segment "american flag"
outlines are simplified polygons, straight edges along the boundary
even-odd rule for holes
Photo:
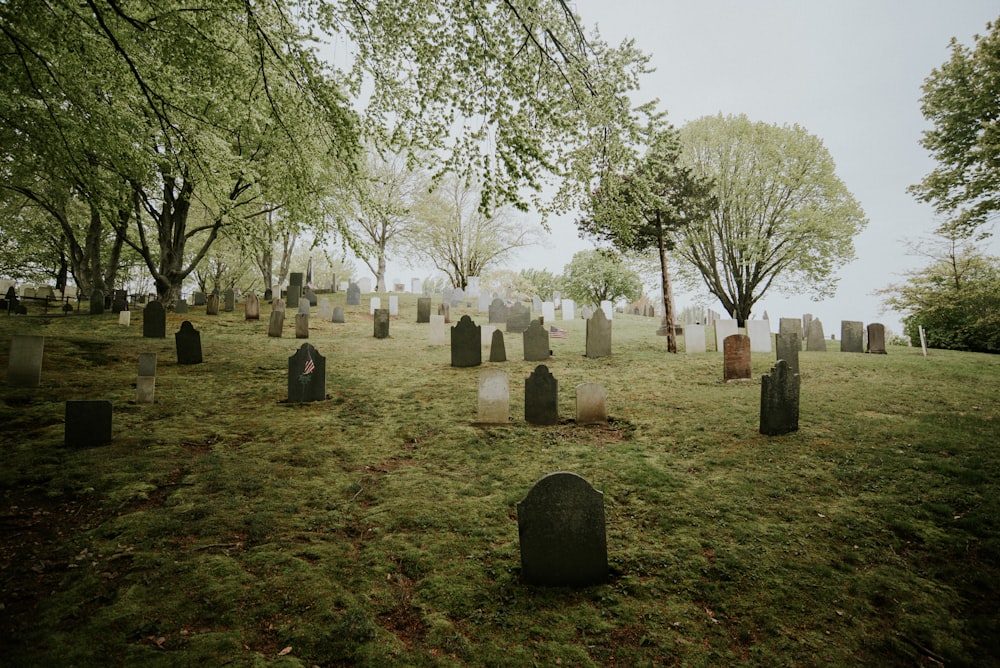
[[[559,328],[555,326],[550,326],[550,338],[566,338],[567,330]]]
[[[315,369],[315,365],[310,355],[305,362],[304,371],[304,375],[308,375],[312,373]]]

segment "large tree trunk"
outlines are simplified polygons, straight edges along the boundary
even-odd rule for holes
[[[377,259],[377,270],[375,275],[376,281],[376,292],[381,293],[387,292],[385,280],[386,264],[386,257],[384,253],[379,253]]]
[[[661,328],[667,337],[667,348],[669,353],[677,353],[677,342],[676,337],[674,309],[671,284],[668,269],[665,242],[661,232],[658,239],[658,247],[661,269],[661,276],[662,296],[664,312]]]

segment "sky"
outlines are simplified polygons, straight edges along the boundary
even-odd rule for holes
[[[968,46],[1000,13],[996,0],[833,0],[576,0],[575,6],[586,30],[596,26],[603,40],[614,45],[629,37],[649,56],[656,71],[644,77],[635,102],[657,98],[675,127],[709,114],[746,114],[751,120],[777,124],[798,124],[822,140],[835,161],[838,175],[862,206],[870,223],[855,239],[856,260],[840,268],[837,295],[821,302],[771,291],[756,307],[754,317],[797,317],[809,312],[823,321],[826,333],[839,335],[841,319],[884,323],[892,332],[901,333],[900,314],[885,310],[874,291],[903,280],[903,272],[926,265],[926,260],[909,254],[905,241],[929,236],[939,222],[930,206],[916,201],[906,190],[936,166],[918,141],[929,126],[920,113],[921,84],[931,71],[949,59],[951,37]],[[507,269],[536,268],[560,274],[575,252],[594,247],[593,242],[579,238],[571,215],[551,219],[552,233],[544,246],[525,249],[507,264]],[[696,302],[723,312],[718,303],[675,292],[677,310]],[[386,280],[425,275],[390,261]]]

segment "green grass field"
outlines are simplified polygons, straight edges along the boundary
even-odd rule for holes
[[[523,420],[523,382],[537,363],[522,361],[521,335],[506,335],[507,363],[484,364],[509,371],[512,418],[508,426],[476,427],[478,369],[451,368],[449,348],[428,345],[428,325],[416,325],[415,299],[405,294],[388,339],[375,339],[367,307],[347,307],[347,324],[312,321],[309,341],[326,357],[328,401],[287,404],[287,359],[301,345],[288,318],[283,339],[266,337],[268,306],[257,323],[244,321],[241,310],[219,316],[168,314],[167,339],[143,339],[140,312],[123,328],[115,316],[54,318],[0,317],[0,367],[7,368],[11,334],[46,336],[41,388],[0,388],[0,528],[0,664],[15,666],[731,666],[979,666],[1000,664],[1000,356],[891,347],[887,356],[803,352],[800,430],[778,438],[758,435],[760,376],[774,364],[774,354],[753,354],[753,382],[723,383],[721,354],[669,355],[652,319],[615,314],[611,358],[584,358],[585,322],[557,322],[569,335],[553,341],[549,368],[559,381],[560,425],[536,428]],[[542,475],[559,470],[577,472],[604,494],[611,578],[606,585],[574,590],[521,585],[516,504]],[[108,398],[115,407],[112,445],[78,449],[64,447],[64,401]],[[610,424],[594,428],[574,424],[574,386],[587,380],[606,384]],[[186,318],[202,333],[204,364],[177,366],[172,334]],[[134,403],[138,353],[158,353],[155,405]]]

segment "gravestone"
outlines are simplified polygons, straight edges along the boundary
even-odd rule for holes
[[[156,353],[145,352],[147,353],[140,353],[138,359],[138,369],[136,389],[136,403],[154,403],[155,393],[155,388],[156,366],[157,357]]]
[[[492,325],[481,325],[481,346],[491,346],[494,331],[496,331],[496,326]]]
[[[803,314],[801,321],[802,329],[802,335],[805,340],[806,347],[808,343],[809,325],[813,318],[812,314]]]
[[[8,364],[7,385],[14,387],[33,388],[39,387],[40,383],[44,346],[44,336],[13,335],[11,341]]]
[[[538,365],[525,382],[525,389],[524,402],[526,423],[538,425],[554,425],[558,423],[558,385],[557,381],[545,365]]]
[[[496,328],[493,332],[491,344],[489,362],[507,362],[503,332]]]
[[[452,300],[452,295],[453,289],[450,287],[445,287],[441,290],[442,298],[442,303],[450,304]]]
[[[609,321],[613,320],[613,303],[609,300],[605,300],[600,302],[600,309],[604,311],[606,317]]]
[[[747,320],[747,335],[749,336],[751,345],[751,352],[755,352],[770,353],[772,349],[771,333],[769,320]]]
[[[862,321],[842,321],[841,326],[841,352],[860,353],[864,353],[864,326]]]
[[[200,291],[196,291],[193,296],[195,306],[202,306],[206,305],[207,298],[205,293]]]
[[[728,337],[739,333],[738,325],[738,321],[733,319],[727,319],[725,320],[716,320],[714,324],[716,342],[716,351],[723,351],[724,347],[724,340]]]
[[[374,338],[379,339],[389,338],[390,313],[388,309],[380,309],[375,310],[373,319],[374,325]]]
[[[826,352],[826,342],[821,321],[818,319],[811,319],[808,326],[806,348],[807,352]]]
[[[300,339],[305,339],[309,338],[309,312],[304,313],[300,311],[295,316],[295,338]],[[302,301],[300,305],[304,304],[308,306],[308,302]]]
[[[488,290],[480,290],[478,297],[478,311],[481,313],[488,313],[491,307],[492,295]]]
[[[156,376],[157,354],[153,352],[145,352],[138,355],[138,376]]]
[[[685,353],[703,353],[707,351],[706,343],[705,326],[701,325],[690,324],[684,326],[684,331]]]
[[[460,287],[456,287],[451,293],[449,303],[453,307],[459,307],[465,296],[464,290]]]
[[[430,315],[429,332],[429,344],[434,346],[447,344],[447,337],[444,316],[440,315]]]
[[[724,380],[727,381],[751,378],[751,352],[749,336],[741,334],[732,334],[723,341],[724,361]]]
[[[114,295],[112,301],[112,313],[116,314],[124,310],[128,310],[128,295],[127,291],[120,289],[114,291]]]
[[[388,306],[389,316],[399,316],[399,296],[393,295],[388,297]]]
[[[411,293],[416,294],[422,294],[422,279],[418,278],[411,278]]]
[[[297,352],[288,358],[288,403],[301,403],[325,400],[325,359],[310,343],[304,343]]]
[[[451,330],[451,367],[469,367],[478,366],[482,364],[481,337],[480,327],[473,322],[470,316],[464,314],[460,320]]]
[[[509,385],[507,373],[498,369],[487,369],[480,372],[478,390],[478,407],[477,422],[487,424],[507,424],[509,420]]]
[[[112,402],[105,400],[88,400],[84,401],[65,401],[65,421],[64,442],[66,446],[75,447],[89,447],[110,444],[112,440]]]
[[[123,310],[118,312],[119,318],[118,323],[120,326],[124,326],[128,327],[130,324],[130,320],[131,312],[127,310]]]
[[[102,315],[105,310],[105,297],[103,291],[96,289],[91,292],[89,307],[89,313],[92,315]]]
[[[571,299],[561,299],[562,319],[565,320],[571,320],[575,319],[575,302]]]
[[[186,299],[180,298],[175,304],[174,310],[176,314],[185,314],[189,313],[189,306]]]
[[[339,306],[334,307],[332,315],[332,323],[344,324],[345,319],[343,307],[338,305]]]
[[[313,288],[306,286],[303,290],[302,298],[308,302],[310,306],[318,306],[318,296],[316,292],[311,289]]]
[[[273,300],[273,289],[269,287],[264,290],[263,296],[263,300],[266,302]]]
[[[223,308],[225,312],[233,312],[235,309],[235,294],[234,290],[230,288],[223,292],[223,301],[224,303]]]
[[[531,321],[530,325],[523,333],[523,352],[525,361],[542,361],[546,360],[550,357],[549,338],[549,332],[541,322],[537,319]]]
[[[778,360],[770,373],[762,376],[760,408],[760,433],[767,435],[778,435],[798,430],[800,378],[798,374],[790,371],[789,366],[785,360]]]
[[[555,306],[554,302],[548,301],[543,301],[541,311],[543,319],[543,322],[552,323],[555,321]]]
[[[361,290],[357,283],[351,282],[346,291],[346,305],[351,306],[360,306],[361,302]]]
[[[245,315],[245,320],[259,320],[260,316],[260,302],[255,293],[252,292],[248,294],[244,305]]]
[[[438,315],[444,316],[444,322],[449,323],[451,322],[450,317],[450,312],[451,304],[444,302],[439,304],[438,311]]]
[[[372,279],[368,277],[363,277],[358,280],[358,285],[360,290],[362,294],[370,294],[373,290],[372,283]]]
[[[152,301],[146,305],[143,311],[143,338],[165,338],[166,334],[166,313],[162,303],[158,301]]]
[[[297,308],[297,314],[310,315],[310,305],[308,301],[304,299],[300,299]]]
[[[431,310],[431,297],[419,297],[417,300],[417,323],[426,323],[430,322]]]
[[[867,352],[871,354],[887,354],[885,339],[885,328],[883,324],[879,323],[873,323],[868,325],[867,329],[868,335],[868,348]]]
[[[603,384],[592,382],[587,382],[576,385],[576,421],[578,425],[604,424],[608,423],[606,404],[606,391]]]
[[[788,365],[790,373],[795,374],[799,374],[799,353],[801,349],[801,343],[799,335],[797,331],[791,331],[787,332],[779,332],[776,336],[776,359],[786,361]]]
[[[381,299],[380,297],[371,297],[369,305],[369,315],[374,315],[376,311],[382,308]]]
[[[605,583],[608,578],[608,562],[603,494],[578,475],[570,472],[555,472],[540,479],[517,506],[522,581],[528,585],[582,587]]]
[[[492,300],[489,306],[489,318],[488,322],[492,324],[498,324],[505,323],[507,318],[507,307],[502,299],[497,298]]]
[[[295,308],[299,306],[300,300],[302,293],[303,281],[304,275],[300,272],[293,272],[289,274],[289,283],[286,295],[287,306],[291,308]]]
[[[537,314],[541,313],[542,309],[542,301],[539,296],[535,295],[532,299],[531,304],[531,312]]]
[[[509,333],[522,333],[527,330],[531,320],[530,316],[531,314],[529,310],[525,305],[518,301],[507,309],[506,322],[506,331]]]
[[[285,313],[283,309],[281,310],[273,310],[270,315],[268,326],[268,336],[281,338],[282,334]]]
[[[208,295],[206,303],[206,315],[219,315],[219,304],[220,300],[218,295],[212,294]]]
[[[179,331],[175,333],[175,342],[178,364],[197,364],[202,363],[202,349],[201,345],[200,332],[195,329],[190,321],[183,321]]]
[[[586,323],[586,348],[585,357],[592,358],[611,356],[612,321],[606,318],[604,309],[597,309],[592,316]]]
[[[283,299],[279,297],[272,300],[272,311],[279,311],[283,313],[286,309],[285,303]]]

